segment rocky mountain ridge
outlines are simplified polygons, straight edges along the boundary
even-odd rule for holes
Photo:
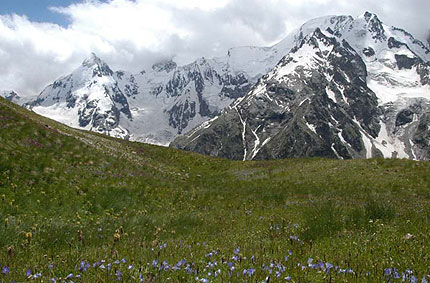
[[[225,57],[209,59],[202,58],[181,67],[171,60],[160,62],[136,74],[125,71],[114,71],[93,53],[72,73],[58,79],[43,90],[39,96],[29,101],[25,101],[6,91],[3,96],[36,112],[76,128],[90,130],[121,138],[167,146],[173,140],[172,146],[211,155],[243,160],[309,156],[323,156],[337,158],[366,158],[380,156],[419,159],[428,159],[429,138],[428,125],[430,83],[429,74],[430,49],[403,29],[387,26],[374,14],[368,12],[357,18],[346,16],[329,16],[315,19],[307,22],[276,45],[269,47],[242,47],[230,49]]]
[[[424,44],[402,29],[385,26],[375,14],[367,13],[355,19],[351,17],[330,17],[313,20],[316,28],[312,33],[297,37],[303,39],[277,65],[273,70],[263,77],[249,93],[226,109],[220,116],[206,123],[174,141],[172,146],[205,154],[241,160],[315,156],[342,158],[396,157],[426,160],[430,159],[430,120],[430,83],[429,78],[430,62],[430,51]],[[335,21],[334,27],[320,29],[320,22]]]
[[[185,133],[204,122],[215,117],[236,99],[244,96],[259,79],[273,68],[283,56],[301,41],[303,36],[313,31],[317,27],[336,29],[350,18],[345,16],[310,21],[279,43],[271,47],[240,47],[230,49],[225,57],[210,59],[201,58],[190,64],[181,67],[171,60],[156,64],[150,69],[134,74],[124,71],[113,72],[109,66],[93,54],[78,68],[70,75],[60,78],[43,90],[39,96],[25,105],[40,114],[54,119],[70,126],[98,132],[121,138],[163,145],[167,145],[177,136]]]

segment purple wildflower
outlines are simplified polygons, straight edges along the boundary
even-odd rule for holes
[[[115,274],[117,277],[118,281],[121,281],[122,279],[122,273],[118,270],[116,270]]]
[[[255,272],[255,269],[251,268],[247,269],[246,268],[243,272],[244,275],[247,275],[251,277]]]
[[[384,269],[384,275],[386,276],[390,276],[392,272],[392,269],[391,268],[388,268]]]

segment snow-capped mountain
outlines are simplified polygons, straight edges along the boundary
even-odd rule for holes
[[[347,16],[318,18],[307,23],[288,39],[294,46],[289,53],[242,98],[238,99],[218,117],[203,124],[184,136],[176,139],[171,146],[215,156],[244,160],[312,156],[323,156],[337,158],[367,158],[380,156],[430,160],[430,51],[424,44],[402,29],[385,26],[375,14],[367,13],[355,19]]]
[[[236,99],[244,96],[257,81],[277,64],[282,57],[301,41],[304,35],[309,33],[317,27],[337,29],[348,21],[347,16],[310,21],[290,36],[272,47],[240,47],[230,49],[225,57],[210,59],[201,58],[190,64],[178,67],[174,61],[160,62],[149,69],[136,74],[124,71],[113,72],[107,65],[93,54],[77,69],[70,75],[60,78],[43,90],[39,97],[25,105],[38,113],[44,115],[73,127],[96,131],[117,137],[156,144],[167,145],[177,136],[187,132],[204,122],[216,116]]]
[[[84,61],[80,67],[75,70],[72,74],[59,79],[44,89],[37,99],[25,105],[37,113],[48,117],[73,127],[97,131],[106,134],[123,138],[128,138],[129,134],[128,130],[122,127],[119,123],[121,119],[132,119],[129,105],[126,98],[114,77],[114,73],[107,64],[102,61],[94,54]]]
[[[22,99],[21,98],[19,95],[19,94],[12,90],[5,90],[0,92],[0,96],[3,97],[8,100],[17,104],[20,104]]]
[[[246,94],[259,78],[270,70],[290,48],[289,43],[284,42],[270,48],[244,47],[230,49],[226,57],[211,59],[201,58],[190,64],[178,67],[173,60],[156,64],[149,70],[134,74],[124,71],[113,72],[108,65],[94,54],[87,59],[71,74],[59,79],[44,89],[38,97],[24,106],[40,114],[74,127],[95,131],[117,137],[156,144],[167,145],[178,135],[185,133],[203,122],[217,115],[237,98]]]

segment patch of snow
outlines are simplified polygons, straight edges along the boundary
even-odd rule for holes
[[[238,115],[243,128],[242,133],[242,139],[244,152],[243,161],[247,160],[246,159],[247,154],[246,137],[246,117],[244,121],[238,109],[235,106],[236,111]]]
[[[387,127],[385,123],[381,121],[380,124],[380,131],[377,138],[376,138],[374,143],[375,147],[381,151],[385,159],[386,158],[392,158],[397,154],[398,159],[399,158],[406,158],[410,157],[406,154],[404,144],[397,138],[395,138],[391,137],[388,133]]]
[[[306,124],[309,129],[317,135],[318,135],[316,129],[316,127],[315,126],[311,124],[306,121],[305,122]]]
[[[327,85],[326,90],[326,92],[328,96],[332,101],[336,103],[337,102],[336,99],[335,94]]]
[[[334,152],[338,159],[345,159],[341,156],[340,156],[334,147],[334,144],[332,144],[331,147],[332,151]]]

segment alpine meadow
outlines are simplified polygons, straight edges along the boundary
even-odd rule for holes
[[[422,0],[395,1],[291,0],[74,0],[54,1],[0,0],[0,283],[48,282],[55,283],[99,283],[120,282],[159,283],[386,282],[430,283],[430,36],[428,16],[430,2]]]
[[[1,187],[0,214],[3,221],[0,238],[1,281],[5,282],[34,280],[44,282],[110,282],[118,280],[125,282],[268,282],[286,281],[296,282],[375,282],[399,280],[427,280],[430,249],[430,178],[429,162],[389,159],[351,160],[333,160],[316,158],[242,162],[225,160],[161,147],[111,138],[99,134],[73,129],[28,111],[1,98],[0,103],[0,161]]]

